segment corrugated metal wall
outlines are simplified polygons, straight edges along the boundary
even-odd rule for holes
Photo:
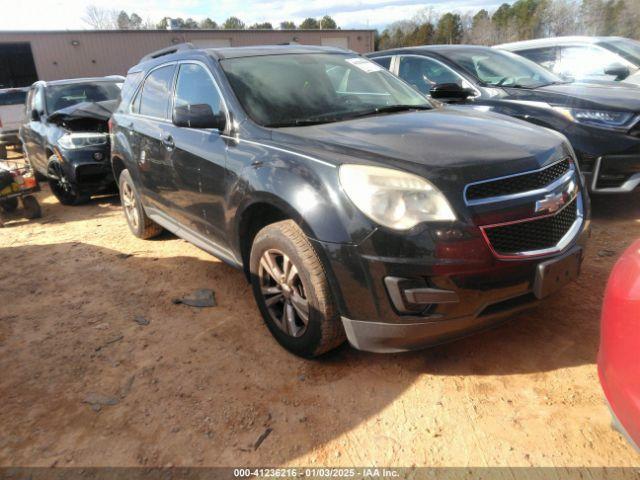
[[[29,42],[31,46],[39,79],[47,80],[115,74],[125,74],[130,67],[138,62],[141,57],[150,52],[177,43],[193,41],[220,44],[228,43],[232,46],[243,46],[280,43],[294,41],[303,44],[315,45],[328,44],[341,45],[348,44],[349,49],[363,54],[374,49],[374,30],[298,30],[292,31],[244,30],[240,31],[224,30],[188,31],[182,30],[166,31],[157,31],[81,31],[59,32],[0,32],[0,43]]]

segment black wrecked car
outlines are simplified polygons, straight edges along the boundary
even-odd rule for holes
[[[77,205],[88,201],[92,195],[117,191],[109,161],[110,143],[108,133],[108,121],[113,111],[117,106],[124,77],[118,76],[64,80],[47,82],[41,81],[34,83],[27,96],[27,120],[20,130],[20,136],[26,156],[36,171],[48,179],[52,192],[63,205]]]
[[[574,148],[582,173],[587,177],[590,190],[599,193],[629,193],[640,185],[640,87],[611,82],[600,84],[579,83],[563,80],[529,60],[515,54],[486,47],[462,45],[432,45],[375,52],[367,56],[389,69],[421,92],[442,101],[505,114],[556,130],[566,135]]]
[[[152,238],[165,228],[245,272],[267,326],[282,346],[299,355],[313,357],[338,346],[346,338],[356,348],[378,352],[395,352],[423,347],[482,329],[556,291],[578,275],[587,232],[589,204],[571,148],[563,135],[500,115],[438,107],[380,66],[351,52],[330,48],[299,46],[272,46],[197,50],[185,45],[151,54],[130,70],[122,92],[122,101],[111,121],[113,171],[118,179],[125,216],[132,232],[140,238]]]

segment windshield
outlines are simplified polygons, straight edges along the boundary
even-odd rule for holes
[[[0,89],[0,106],[16,105],[25,104],[27,92],[22,90],[9,90],[1,91]]]
[[[63,85],[51,85],[46,87],[46,101],[47,111],[50,113],[72,106],[82,102],[97,102],[109,100],[115,100],[119,98],[122,82],[108,82],[97,82],[79,83]]]
[[[481,50],[453,51],[446,54],[450,59],[465,69],[486,85],[497,86],[528,88],[534,88],[550,84],[563,82],[560,78],[544,69],[533,62],[513,53],[486,49]]]
[[[367,59],[352,55],[322,54],[290,54],[234,58],[221,61],[222,67],[236,95],[249,116],[258,124],[269,127],[297,126],[338,121],[361,116],[414,108],[425,109],[432,107],[428,100],[383,68]]]
[[[637,66],[640,66],[640,42],[628,39],[616,39],[601,43],[602,46],[620,55],[630,62]]]

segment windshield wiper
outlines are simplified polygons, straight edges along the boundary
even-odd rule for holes
[[[389,105],[391,106],[377,107],[370,110],[359,112],[355,112],[347,117],[350,118],[354,118],[367,116],[386,113],[391,113],[414,110],[431,110],[432,107],[425,105]]]
[[[282,123],[274,123],[265,125],[265,127],[270,128],[305,126],[336,122],[361,117],[385,113],[391,113],[412,110],[431,110],[432,107],[425,105],[390,105],[392,106],[377,107],[373,109],[359,112],[348,112],[325,114],[299,119],[293,121]]]

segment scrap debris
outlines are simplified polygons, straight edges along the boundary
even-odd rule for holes
[[[193,293],[182,298],[177,298],[173,300],[173,304],[182,304],[194,307],[202,308],[203,307],[213,307],[217,305],[215,297],[215,291],[208,289],[200,289],[193,292]]]

